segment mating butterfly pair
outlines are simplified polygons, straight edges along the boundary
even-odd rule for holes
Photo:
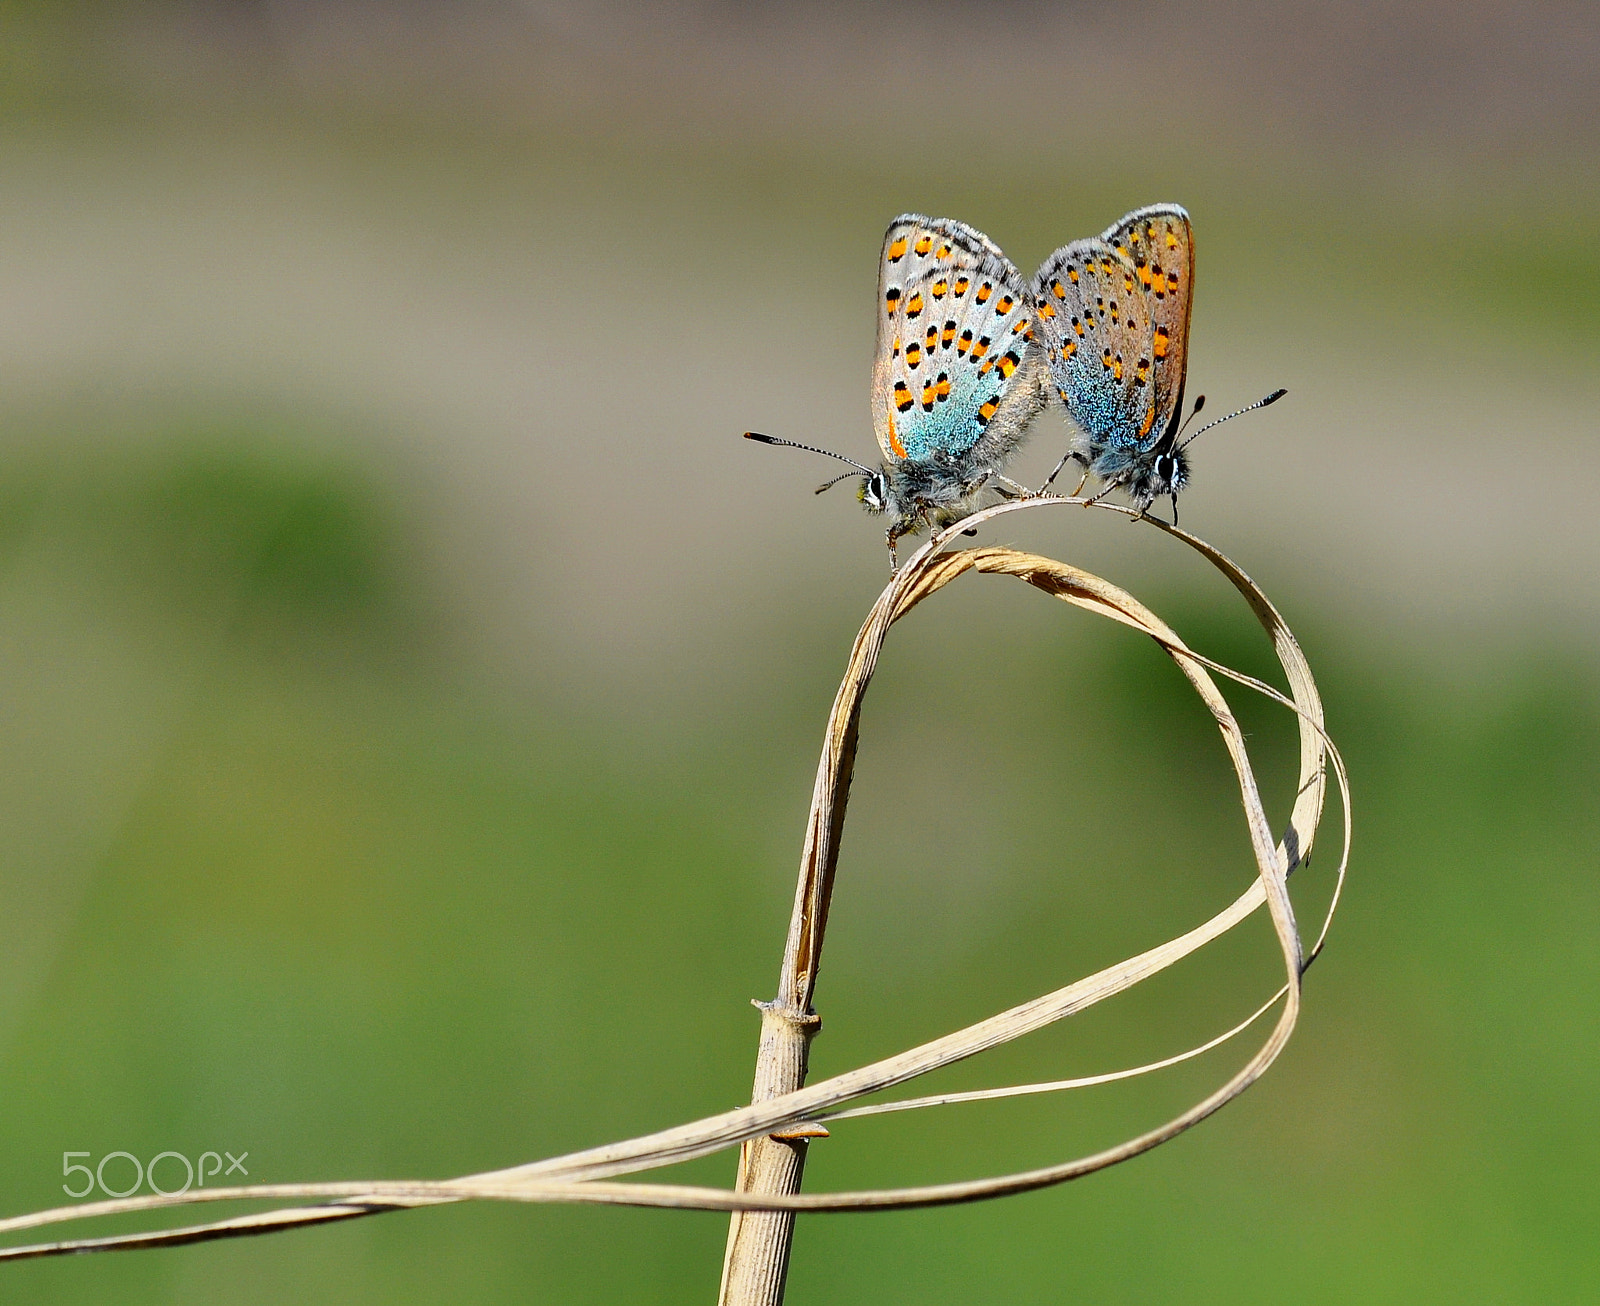
[[[1015,494],[1033,494],[1001,474],[1053,389],[1063,403],[1074,435],[1068,451],[1040,492],[1048,488],[1069,458],[1104,482],[1097,498],[1121,486],[1142,514],[1157,498],[1170,497],[1176,518],[1177,496],[1188,481],[1188,464],[1178,437],[1185,381],[1195,246],[1188,213],[1177,205],[1155,205],[1131,212],[1098,237],[1071,242],[1048,258],[1029,285],[988,237],[961,222],[909,214],[896,218],[886,233],[880,267],[878,333],[873,375],[874,426],[884,461],[876,470],[834,453],[864,475],[858,496],[870,511],[892,516],[887,537],[892,559],[898,538],[960,519],[994,481]],[[749,437],[778,445],[792,443],[750,433]],[[1252,408],[1276,401],[1281,390]]]

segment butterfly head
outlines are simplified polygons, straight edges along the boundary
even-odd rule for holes
[[[897,491],[897,486],[886,467],[873,468],[834,452],[753,432],[746,432],[745,437],[765,444],[796,448],[830,457],[846,463],[855,470],[834,477],[817,487],[817,493],[823,493],[839,481],[848,479],[857,473],[861,473],[857,497],[869,512],[876,514],[892,511],[899,517],[905,517],[905,496]]]
[[[889,488],[886,473],[881,469],[862,477],[857,497],[870,513],[879,514],[887,510],[890,498]]]
[[[1189,482],[1189,462],[1181,448],[1171,446],[1144,459],[1137,460],[1126,475],[1126,479],[1117,478],[1125,488],[1134,507],[1142,513],[1160,498],[1171,498],[1176,519],[1177,498]]]
[[[1188,483],[1189,469],[1187,457],[1181,449],[1174,448],[1157,456],[1151,466],[1148,489],[1151,500],[1167,496],[1176,497]]]

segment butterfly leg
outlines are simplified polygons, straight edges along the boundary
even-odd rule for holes
[[[1007,491],[1014,492],[1014,496],[1023,498],[1034,497],[1034,492],[1025,487],[1008,477],[998,472],[994,472],[993,476],[997,481],[1001,482]]]
[[[1087,459],[1080,453],[1076,451],[1068,451],[1057,464],[1039,490],[1030,492],[1031,497],[1042,496],[1048,491],[1055,480],[1068,461],[1076,460],[1084,465],[1085,469],[1084,477],[1077,490],[1081,491],[1083,483],[1087,480],[1089,463]],[[1074,496],[1079,492],[1075,491]]]
[[[963,481],[961,487],[961,493],[965,496],[974,494],[988,482],[990,478],[997,475],[992,469],[985,468],[976,472]]]
[[[1037,492],[1040,497],[1047,492],[1067,462],[1072,456],[1070,452],[1063,456]]]
[[[886,530],[886,542],[891,556],[891,575],[897,573],[899,568],[897,549],[897,541],[905,535],[913,534],[922,529],[929,529],[932,525],[927,504],[919,501],[914,512],[900,518]]]
[[[1135,523],[1142,520],[1161,521],[1153,516],[1149,511],[1154,501],[1141,507],[1136,516],[1132,517],[1130,521]],[[1169,496],[1172,502],[1173,510],[1173,518],[1170,524],[1175,528],[1178,524],[1178,516],[1176,496]]]

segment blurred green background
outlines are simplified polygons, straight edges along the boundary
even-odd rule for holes
[[[1283,384],[1288,401],[1205,437],[1184,518],[1265,584],[1307,647],[1357,786],[1354,878],[1295,1040],[1268,1079],[1203,1127],[1131,1165],[1052,1191],[967,1209],[801,1220],[790,1301],[1588,1301],[1600,1264],[1595,1195],[1600,834],[1600,447],[1600,23],[1587,5],[921,6],[362,4],[282,0],[12,4],[0,16],[0,1094],[0,1190],[7,1215],[62,1202],[61,1153],[245,1151],[254,1181],[453,1175],[649,1131],[746,1098],[758,1024],[747,1000],[772,993],[821,727],[851,636],[885,576],[880,530],[842,493],[814,500],[820,465],[736,439],[751,427],[865,456],[875,258],[886,221],[906,209],[960,216],[990,233],[1024,269],[1138,204],[1178,200],[1194,213],[1200,252],[1190,387],[1231,408]],[[1154,647],[1013,585],[970,579],[901,626],[871,693],[819,1000],[813,1074],[832,1074],[1068,981],[1206,918],[1249,883],[1250,855],[1216,732]],[[4,1267],[0,1297],[27,1302],[710,1302],[727,1224],[720,1215],[483,1206],[412,1213],[245,1242]],[[1040,1165],[1113,1142],[1192,1101],[1245,1056],[1233,1046],[1137,1085],[846,1124],[811,1151],[812,1189],[956,1178]],[[1228,1027],[1276,985],[1270,932],[1257,920],[1217,950],[1066,1026],[925,1081],[930,1090],[1094,1073],[1170,1054]],[[1200,649],[1259,673],[1271,665],[1232,592],[1157,537],[1107,514],[1008,517],[991,537],[1077,561],[1135,589]],[[1290,801],[1293,728],[1263,704],[1240,702],[1276,813]],[[1295,887],[1306,920],[1327,900],[1327,851]],[[1033,477],[1061,448],[1051,416],[1020,466]],[[731,1154],[672,1173],[725,1185]]]

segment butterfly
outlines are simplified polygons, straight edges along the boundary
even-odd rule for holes
[[[746,438],[821,453],[848,463],[863,475],[857,496],[869,512],[890,516],[886,537],[893,565],[897,564],[896,543],[900,538],[953,522],[975,507],[984,488],[994,481],[1018,494],[1028,493],[1000,471],[1021,444],[1028,424],[1046,403],[1048,371],[1035,331],[1034,301],[1019,271],[984,234],[959,221],[905,213],[888,226],[880,260],[876,347],[871,388],[874,428],[883,459],[876,469],[834,452],[750,432]],[[818,493],[856,473],[849,471],[819,487]]]
[[[1191,477],[1184,449],[1200,432],[1179,443],[1195,265],[1195,246],[1190,217],[1180,205],[1160,204],[1131,211],[1099,236],[1073,242],[1055,251],[1036,273],[1031,289],[1050,378],[1074,429],[1074,443],[1045,484],[1047,488],[1069,458],[1076,460],[1105,484],[1095,499],[1121,486],[1142,516],[1157,498],[1170,497],[1176,523],[1177,497]],[[1239,413],[1268,405],[1287,393],[1280,390]]]

